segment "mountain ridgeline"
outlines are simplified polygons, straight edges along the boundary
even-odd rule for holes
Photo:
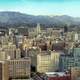
[[[80,25],[80,18],[76,18],[65,15],[61,16],[35,16],[21,13],[17,12],[0,12],[0,26],[3,27],[17,27],[22,26],[33,27],[38,23],[39,23],[43,26],[48,27],[52,27],[57,26],[55,27],[64,26],[65,24],[69,25],[71,25],[75,26],[73,25],[78,26]]]

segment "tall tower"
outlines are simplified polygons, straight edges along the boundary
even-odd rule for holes
[[[78,33],[76,32],[74,37],[75,41],[78,41]]]
[[[41,32],[41,28],[40,23],[37,23],[37,29],[36,27],[37,34],[40,34]]]

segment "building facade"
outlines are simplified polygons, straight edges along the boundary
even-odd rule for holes
[[[37,71],[40,72],[45,72],[43,73],[47,72],[50,72],[57,71],[59,67],[59,58],[60,54],[57,52],[53,51],[49,51],[47,52],[41,52],[41,54],[38,54],[37,57]]]
[[[30,70],[31,62],[30,58],[25,58],[27,59],[22,59],[18,60],[20,59],[16,60],[8,60],[8,63],[9,67],[8,65],[9,69],[9,77],[12,78],[20,78],[18,79],[23,78],[24,79],[25,78],[29,78],[30,76]]]

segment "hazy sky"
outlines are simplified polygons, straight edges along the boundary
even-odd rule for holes
[[[80,17],[80,0],[0,0],[0,11],[15,11],[29,14],[38,15],[68,15],[76,17]]]

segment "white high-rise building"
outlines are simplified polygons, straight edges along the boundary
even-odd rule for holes
[[[75,39],[74,37],[75,41],[78,41],[78,33],[76,31],[75,35]]]
[[[37,23],[37,34],[40,34],[41,32],[41,27],[39,23]]]

